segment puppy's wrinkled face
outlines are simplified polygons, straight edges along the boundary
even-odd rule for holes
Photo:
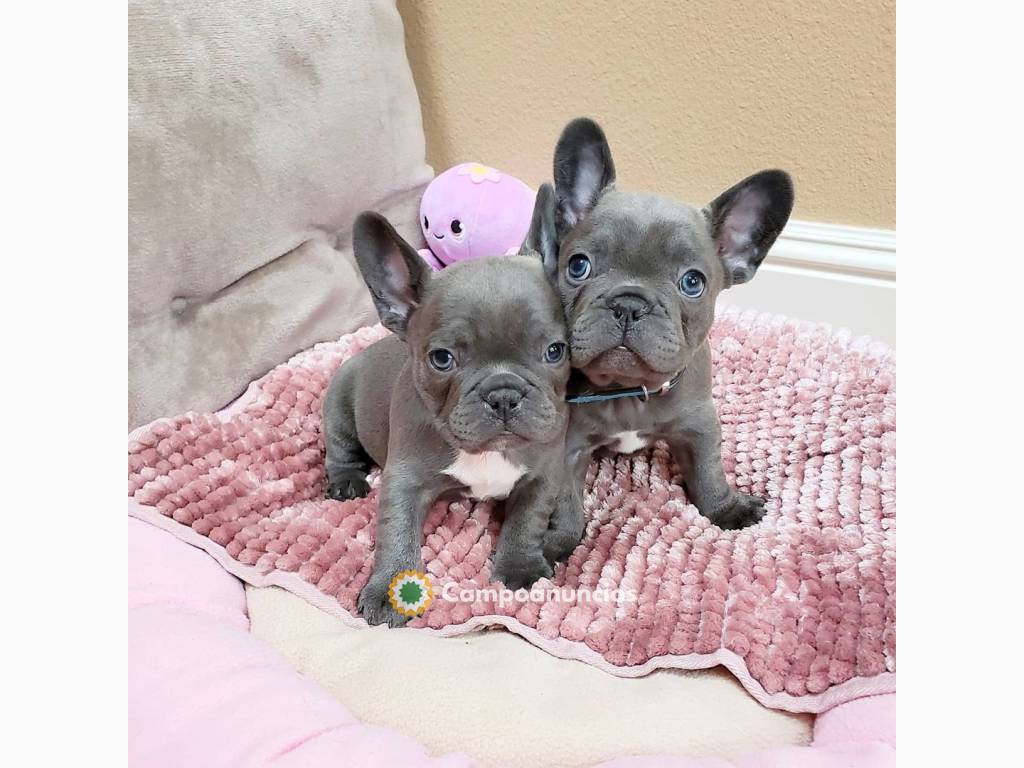
[[[701,209],[648,194],[622,192],[614,189],[615,171],[608,142],[598,124],[583,117],[566,125],[555,151],[553,188],[542,185],[525,249],[540,253],[551,280],[557,285],[568,318],[572,363],[597,387],[658,387],[685,368],[696,351],[704,344],[713,321],[715,300],[722,289],[751,279],[790,216],[794,193],[789,175],[779,170],[763,171],[746,178]]]
[[[459,263],[437,274],[409,325],[408,340],[413,360],[414,382],[438,429],[453,444],[466,451],[505,450],[531,442],[549,442],[560,437],[568,415],[564,394],[569,373],[569,355],[563,311],[538,261],[527,257],[504,257]]]
[[[570,371],[567,333],[563,310],[540,259],[528,256],[506,256],[461,262],[435,274],[383,216],[367,211],[356,218],[353,236],[354,252],[383,324],[407,342],[411,356],[413,381],[421,401],[439,432],[455,447],[473,453],[488,450],[503,451],[532,442],[551,442],[564,434],[569,412],[564,396]]]
[[[724,270],[702,214],[696,209],[657,197],[607,190],[587,216],[562,240],[558,262],[558,283],[568,318],[573,364],[599,387],[644,385],[655,389],[683,369],[707,336],[713,320],[715,299],[724,285]]]

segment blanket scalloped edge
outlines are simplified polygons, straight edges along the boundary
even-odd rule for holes
[[[216,543],[160,513],[156,508],[128,499],[128,515],[149,523],[206,552],[228,572],[254,587],[276,586],[285,589],[340,620],[347,626],[368,631],[421,632],[440,637],[453,637],[480,628],[501,626],[555,657],[583,662],[616,676],[629,678],[642,677],[658,669],[699,670],[720,665],[726,667],[757,701],[769,708],[797,713],[820,713],[855,698],[892,693],[896,691],[896,674],[887,672],[867,678],[856,677],[816,694],[794,696],[788,693],[769,693],[751,676],[742,658],[724,648],[710,654],[667,655],[652,658],[642,665],[616,667],[584,643],[563,638],[548,638],[512,617],[501,616],[473,617],[467,622],[438,629],[426,627],[392,630],[383,626],[371,627],[361,618],[353,615],[334,600],[294,573],[275,570],[267,573],[234,560]]]

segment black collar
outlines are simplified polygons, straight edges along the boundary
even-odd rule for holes
[[[664,394],[673,388],[678,382],[681,376],[681,371],[655,390],[649,390],[644,386],[612,390],[594,391],[586,391],[580,394],[567,396],[566,401],[571,404],[583,404],[637,396],[642,402],[646,402],[650,396]]]

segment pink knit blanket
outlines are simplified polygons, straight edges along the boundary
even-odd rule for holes
[[[500,624],[554,655],[582,660],[619,676],[640,676],[658,668],[704,668],[723,663],[767,707],[816,713],[857,697],[895,691],[895,358],[883,345],[781,318],[725,310],[711,331],[715,363],[714,395],[722,421],[724,464],[731,483],[768,499],[764,521],[741,531],[719,531],[689,505],[664,445],[630,456],[604,457],[589,470],[585,503],[589,523],[584,540],[567,562],[529,594],[507,594],[488,580],[498,525],[489,503],[436,504],[425,521],[423,559],[435,596],[425,614],[400,630],[453,635]],[[366,625],[354,614],[356,598],[370,575],[379,475],[368,498],[344,502],[325,500],[320,400],[337,365],[387,333],[378,325],[300,353],[256,382],[237,403],[219,414],[189,414],[152,423],[129,435],[129,511],[211,553],[226,569],[252,585],[280,585],[351,624]]]

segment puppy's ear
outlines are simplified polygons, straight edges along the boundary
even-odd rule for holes
[[[597,202],[602,192],[615,182],[615,170],[609,146],[602,130],[594,121],[587,118],[576,118],[565,127],[556,146],[554,158],[554,179],[557,196],[556,215],[556,226],[558,237],[562,237],[587,215]]]
[[[537,193],[530,227],[522,246],[521,253],[535,254],[539,257],[550,280],[554,281],[557,274],[558,262],[558,242],[555,225],[556,205],[556,194],[552,185],[546,183],[541,185]]]
[[[752,278],[768,251],[787,222],[793,206],[794,194],[792,180],[786,172],[779,170],[766,170],[748,177],[719,196],[703,210],[718,252],[726,271],[726,287],[746,282]]]
[[[365,211],[356,218],[353,230],[353,245],[355,258],[372,296],[382,323],[400,337],[404,338],[410,317],[421,302],[424,289],[430,277],[431,270],[415,250],[396,231],[386,218],[372,211]]]

